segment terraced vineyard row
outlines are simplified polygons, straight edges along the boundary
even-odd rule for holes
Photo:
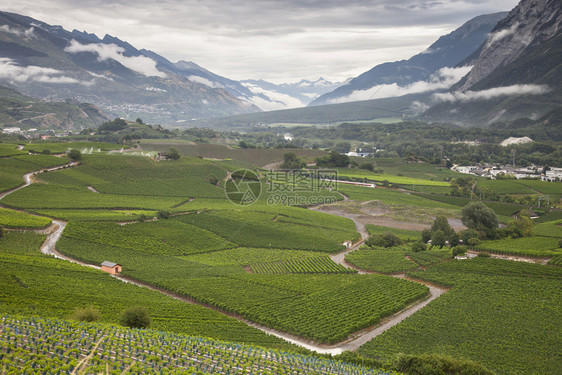
[[[293,259],[282,261],[252,264],[251,269],[254,273],[267,274],[288,274],[309,273],[313,274],[318,273],[355,273],[355,271],[333,262],[327,255],[322,257],[313,257],[301,259]]]

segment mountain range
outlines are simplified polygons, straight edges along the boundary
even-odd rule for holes
[[[400,96],[405,94],[426,91],[430,91],[434,88],[442,89],[449,87],[464,75],[468,71],[459,66],[456,72],[452,69],[442,69],[446,68],[452,68],[465,59],[480,47],[490,32],[500,20],[507,16],[507,11],[475,17],[452,32],[441,37],[424,51],[406,60],[384,63],[376,66],[333,91],[323,95],[313,101],[309,105],[319,105],[339,103],[377,98]]]
[[[522,122],[526,124],[538,121],[543,126],[556,127],[560,132],[561,124],[548,123],[548,119],[557,118],[562,105],[562,19],[560,0],[523,0],[506,15],[502,13],[477,17],[446,36],[442,37],[427,50],[405,61],[379,65],[335,90],[316,99],[306,108],[234,116],[213,121],[213,126],[223,126],[227,123],[240,126],[263,125],[274,123],[307,123],[328,124],[349,121],[375,121],[382,118],[411,119],[467,126],[516,126]],[[459,43],[465,46],[461,54],[456,47]]]
[[[137,49],[128,43],[110,35],[100,39],[96,35],[74,30],[70,32],[59,26],[53,26],[29,17],[0,11],[0,83],[15,89],[26,95],[52,100],[70,99],[95,104],[111,115],[134,119],[140,117],[153,123],[165,123],[172,124],[195,118],[203,118],[259,111],[258,107],[239,97],[252,96],[251,92],[241,84],[216,75],[192,63],[184,62],[173,63],[156,53],[142,49]]]
[[[52,26],[31,18],[11,13],[0,12],[0,84],[18,90],[23,94],[52,101],[70,100],[92,103],[110,115],[133,119],[140,117],[147,122],[181,126],[237,124],[243,126],[261,125],[275,122],[328,123],[386,118],[402,119],[406,118],[471,126],[484,126],[496,123],[505,124],[521,118],[538,119],[560,108],[562,101],[562,74],[560,62],[562,54],[561,13],[559,0],[522,0],[512,11],[475,17],[451,33],[441,37],[427,49],[409,59],[381,64],[358,76],[343,83],[333,83],[322,79],[286,84],[275,84],[261,80],[236,81],[220,76],[190,61],[172,62],[152,51],[137,48],[113,36],[105,35],[103,39],[86,32],[64,30],[61,26]]]

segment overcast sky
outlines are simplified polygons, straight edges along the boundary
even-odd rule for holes
[[[151,49],[172,61],[183,60],[192,61],[216,73],[235,80],[250,79],[264,79],[277,83],[320,78],[342,81],[366,71],[380,63],[408,58],[424,50],[440,36],[449,33],[471,18],[483,14],[510,10],[517,4],[517,0],[376,0],[370,1],[352,0],[162,0],[157,2],[145,0],[124,1],[86,0],[17,0],[2,6],[2,10],[23,14],[54,25],[61,25],[66,29],[93,32],[101,38],[107,33],[130,43],[137,48]]]

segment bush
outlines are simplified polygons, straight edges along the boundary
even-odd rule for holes
[[[82,156],[81,152],[79,150],[73,149],[67,153],[67,154],[69,158],[75,161],[81,160]]]
[[[559,248],[562,248],[562,239],[560,239],[558,244]]]
[[[176,160],[180,159],[180,154],[178,150],[175,148],[173,147],[172,146],[166,155],[166,157],[167,159]]]
[[[101,317],[99,310],[92,306],[89,306],[82,309],[83,308],[76,308],[71,316],[71,319],[74,320],[84,322],[94,322],[98,321]]]
[[[212,176],[210,177],[209,178],[209,183],[212,185],[217,186],[219,182],[219,179],[217,177],[213,176]]]
[[[160,219],[169,219],[171,215],[169,211],[164,210],[160,210],[159,212],[158,210],[157,217]]]
[[[3,236],[4,237],[5,232],[4,228],[0,227],[0,240]]]
[[[493,375],[494,373],[476,362],[464,359],[456,359],[449,356],[438,354],[429,354],[413,355],[399,354],[394,361],[394,366],[396,370],[412,375],[460,375]]]
[[[481,244],[481,240],[477,237],[472,237],[474,238],[470,238],[467,243],[470,246],[476,246]]]
[[[43,154],[47,155],[51,153],[49,149],[45,149],[42,151],[42,155]]]
[[[394,234],[390,232],[385,232],[383,233],[370,236],[365,243],[367,245],[371,247],[393,247],[398,246],[403,244],[402,240]]]
[[[134,306],[124,310],[121,314],[119,318],[119,322],[124,326],[132,328],[138,328],[140,329],[149,327],[151,323],[151,319],[150,317],[148,308],[140,306]]]
[[[413,252],[417,252],[424,251],[427,249],[427,246],[423,243],[421,241],[417,241],[412,244],[411,249]]]
[[[482,257],[489,258],[490,256],[490,254],[486,252],[479,252],[477,255],[477,257]]]
[[[468,244],[469,240],[472,238],[477,238],[479,237],[479,233],[477,231],[470,229],[468,229],[461,232],[460,231],[460,236],[464,244]]]
[[[462,245],[457,245],[459,246],[455,246],[452,250],[452,254],[454,258],[456,256],[458,255],[465,254],[467,249],[466,248],[466,247]]]

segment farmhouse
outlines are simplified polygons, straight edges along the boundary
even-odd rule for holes
[[[122,270],[122,266],[118,264],[111,262],[107,261],[103,261],[105,262],[101,263],[101,270],[105,272],[107,272],[111,274],[117,274],[121,272]]]

